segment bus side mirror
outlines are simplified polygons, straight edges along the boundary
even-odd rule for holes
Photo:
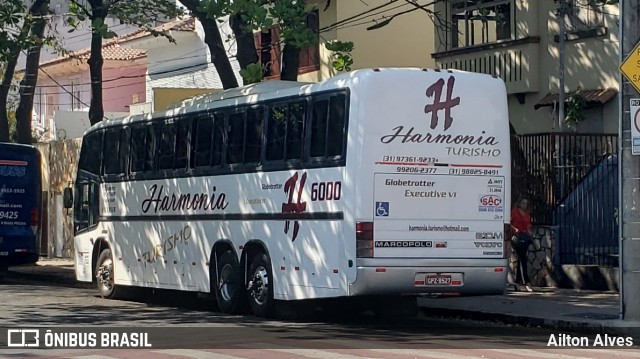
[[[64,189],[63,196],[63,202],[64,208],[68,209],[72,208],[73,204],[73,195],[72,188],[68,187]]]

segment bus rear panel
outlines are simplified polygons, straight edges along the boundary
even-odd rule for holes
[[[0,144],[0,267],[5,268],[11,265],[17,265],[37,262],[39,255],[39,243],[41,180],[41,161],[39,152],[32,146],[12,144]]]
[[[353,134],[362,133],[363,150],[360,165],[347,166],[353,176],[358,178],[356,225],[357,278],[350,286],[350,294],[446,293],[475,294],[501,293],[505,288],[507,272],[506,268],[504,228],[509,223],[510,179],[509,127],[505,87],[501,80],[487,75],[457,72],[383,69],[378,72],[371,72],[354,93],[360,93],[361,106],[357,115],[364,127]]]

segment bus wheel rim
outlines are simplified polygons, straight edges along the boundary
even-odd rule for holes
[[[267,301],[268,297],[269,284],[269,280],[267,270],[263,266],[259,266],[254,272],[253,281],[255,285],[253,292],[253,297],[257,304],[262,305]]]
[[[113,264],[110,258],[102,262],[98,270],[97,278],[104,290],[109,291],[113,286],[113,279],[112,272]]]
[[[222,298],[226,301],[230,301],[233,297],[235,293],[233,286],[235,279],[233,273],[233,269],[231,265],[226,265],[221,269],[220,274],[219,287]]]

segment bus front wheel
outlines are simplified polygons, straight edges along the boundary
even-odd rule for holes
[[[97,283],[97,287],[101,297],[111,299],[116,298],[116,287],[114,283],[113,260],[111,250],[108,248],[102,251],[99,256],[97,261],[95,274]]]
[[[235,314],[238,310],[238,306],[242,290],[242,278],[239,271],[239,263],[237,257],[230,249],[221,254],[217,259],[217,269],[215,285],[215,294],[219,310],[224,313],[229,314]]]
[[[270,257],[263,253],[259,253],[254,257],[250,267],[247,288],[249,296],[249,303],[252,311],[256,316],[265,317],[271,317],[274,309],[273,278]]]

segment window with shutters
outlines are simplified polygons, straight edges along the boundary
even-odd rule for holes
[[[277,25],[270,28],[268,31],[255,33],[254,38],[259,60],[263,66],[265,79],[279,79],[281,70],[282,49],[284,45],[280,37],[280,27]],[[319,54],[319,40],[315,44],[300,50],[298,74],[302,74],[319,70],[320,69]],[[319,28],[318,11],[316,10],[308,15],[306,21],[307,28],[312,30],[315,34],[319,34]]]

